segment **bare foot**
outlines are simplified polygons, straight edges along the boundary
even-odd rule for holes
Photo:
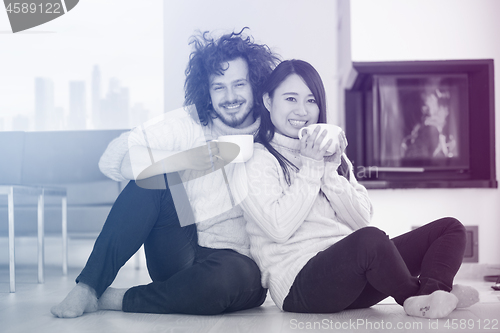
[[[430,318],[433,319],[446,317],[457,307],[458,299],[455,295],[441,290],[437,290],[431,294],[411,297],[405,300],[403,305],[406,313],[411,316]]]
[[[109,286],[99,299],[98,302],[98,308],[101,310],[114,310],[121,311],[122,309],[123,298],[125,293],[128,289],[123,289],[111,288]]]
[[[86,312],[94,312],[98,310],[98,304],[96,295],[94,289],[87,285],[83,283],[78,283],[69,293],[63,301],[57,305],[52,307],[51,311],[54,316],[61,318],[71,318],[78,317],[82,315]]]
[[[479,292],[474,288],[469,286],[461,285],[455,284],[457,285],[453,285],[453,287],[450,293],[454,294],[458,299],[457,309],[458,308],[463,308],[468,307],[478,302],[479,302]]]

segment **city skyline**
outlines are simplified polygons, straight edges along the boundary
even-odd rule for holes
[[[22,114],[16,114],[11,119],[10,130],[25,131],[102,129],[111,129],[132,128],[148,120],[149,111],[142,101],[130,101],[130,88],[122,85],[119,79],[115,77],[109,78],[107,90],[103,93],[101,87],[103,87],[100,66],[96,64],[92,69],[90,88],[88,90],[88,82],[84,80],[68,80],[67,85],[67,103],[63,106],[55,104],[55,97],[56,89],[52,79],[48,77],[34,77],[34,112],[32,117]],[[8,130],[4,118],[0,116],[0,131]]]
[[[35,129],[35,110],[34,77],[50,78],[54,86],[54,107],[62,108],[65,116],[69,111],[69,81],[86,81],[86,113],[90,113],[92,108],[91,93],[91,77],[94,64],[99,64],[101,71],[101,97],[104,97],[110,77],[118,77],[122,85],[129,88],[130,108],[136,103],[142,103],[152,118],[164,112],[163,101],[163,29],[162,10],[163,5],[162,1],[145,0],[139,8],[136,2],[112,0],[106,1],[89,0],[81,3],[66,15],[25,32],[0,34],[2,43],[0,58],[0,130],[12,130],[14,119],[17,124],[24,116],[30,120],[30,131]],[[10,30],[9,20],[5,11],[0,14],[0,32]],[[113,17],[109,17],[108,12],[114,12]],[[132,12],[134,19],[129,19]],[[179,82],[180,87],[184,82]]]

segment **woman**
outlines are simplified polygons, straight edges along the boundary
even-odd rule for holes
[[[367,226],[371,220],[372,208],[365,188],[357,182],[352,171],[352,166],[343,153],[347,144],[344,133],[339,136],[340,143],[332,156],[323,157],[332,140],[320,149],[325,134],[317,129],[298,140],[299,128],[319,122],[325,122],[326,101],[324,88],[320,76],[310,64],[299,60],[289,60],[281,63],[274,71],[265,85],[263,100],[268,112],[263,117],[253,158],[247,162],[248,195],[243,204],[253,257],[261,269],[263,286],[269,288],[271,296],[281,310],[295,312],[333,313],[346,309],[370,307],[388,296],[393,296],[409,315],[431,318],[445,317],[458,306],[468,306],[478,300],[475,289],[465,287],[452,291],[453,279],[461,264],[465,245],[465,231],[463,225],[454,218],[444,218],[391,240],[379,229]]]

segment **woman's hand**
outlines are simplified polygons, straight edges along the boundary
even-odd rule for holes
[[[331,155],[325,157],[325,162],[327,162],[336,163],[340,165],[341,161],[341,157],[345,151],[346,148],[348,144],[344,131],[340,131],[338,139],[339,139],[339,145],[337,145],[335,152]]]
[[[320,148],[323,141],[327,133],[326,129],[318,136],[320,129],[318,125],[311,134],[307,133],[300,139],[301,143],[300,154],[307,157],[317,160],[322,160],[327,150],[330,146],[332,142],[332,139],[328,140],[324,147]]]

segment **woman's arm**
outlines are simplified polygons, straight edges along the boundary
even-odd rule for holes
[[[321,189],[329,200],[332,207],[340,219],[356,230],[365,226],[370,223],[373,211],[366,188],[358,183],[354,175],[351,163],[344,154],[343,157],[348,163],[350,171],[349,180],[337,173],[338,163],[332,162],[326,162],[325,169]]]
[[[273,241],[281,243],[287,241],[301,225],[309,213],[316,199],[320,189],[322,175],[324,171],[324,162],[301,156],[303,165],[291,186],[286,185],[280,165],[272,154],[262,149],[255,149],[253,158],[246,164],[248,181],[248,195],[242,203],[243,209],[249,216]]]

